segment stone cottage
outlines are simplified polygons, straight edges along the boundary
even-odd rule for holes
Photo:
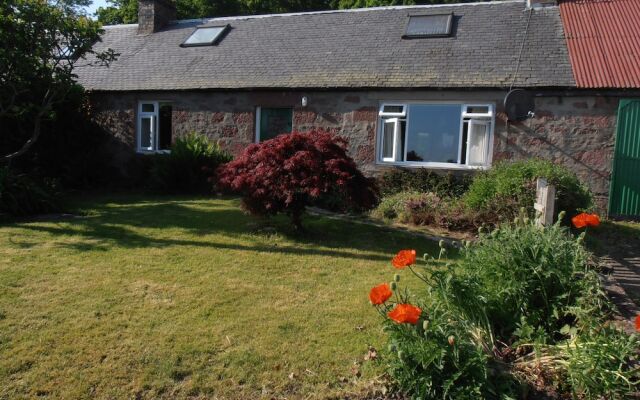
[[[640,2],[629,0],[515,0],[447,5],[408,6],[175,21],[175,8],[166,0],[139,0],[139,24],[107,26],[97,50],[114,49],[121,56],[108,67],[78,68],[79,81],[92,93],[96,121],[129,149],[122,157],[168,150],[174,138],[192,132],[202,132],[236,154],[248,145],[287,132],[323,128],[348,137],[352,155],[366,173],[375,173],[389,167],[426,168],[443,171],[474,171],[488,168],[499,160],[541,157],[568,165],[591,187],[603,209],[611,196],[610,213],[617,215],[640,215],[640,146],[635,154],[638,164],[623,164],[621,189],[612,187],[618,110],[623,103],[640,109],[640,103],[626,100],[640,95]],[[640,143],[640,122],[624,124],[631,140]],[[523,115],[506,112],[505,97],[513,89],[520,89],[510,98]],[[624,178],[631,165],[637,165],[635,178]],[[598,32],[598,18],[607,21],[606,32]],[[622,41],[610,40],[611,35],[624,37]],[[623,43],[624,53],[614,52]],[[594,25],[581,24],[586,18]]]

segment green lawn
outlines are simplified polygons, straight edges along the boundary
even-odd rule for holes
[[[305,220],[309,233],[300,236],[289,229],[284,218],[272,220],[269,228],[241,212],[236,199],[154,198],[130,196],[87,200],[78,205],[86,216],[80,218],[0,224],[0,398],[291,398],[341,397],[356,391],[384,371],[380,363],[364,362],[358,379],[351,373],[355,361],[362,362],[368,343],[378,348],[386,345],[378,316],[367,301],[369,287],[392,278],[391,256],[402,247],[435,253],[435,243],[397,232],[316,217]]]

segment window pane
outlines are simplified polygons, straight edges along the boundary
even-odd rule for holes
[[[406,35],[408,37],[419,37],[442,36],[449,36],[451,32],[451,28],[452,14],[443,14],[439,15],[433,15],[411,16],[409,18],[409,22],[407,26]]]
[[[469,144],[468,165],[478,166],[487,165],[488,135],[488,124],[481,122],[471,120],[469,123]]]
[[[142,106],[142,112],[148,112],[152,113],[155,112],[154,104],[150,103],[143,103]]]
[[[140,148],[145,149],[150,149],[152,141],[152,121],[153,121],[152,117],[144,117],[141,119],[140,144]]]
[[[466,113],[473,114],[488,114],[489,112],[489,106],[467,106],[466,109]]]
[[[399,114],[404,112],[404,106],[400,105],[384,105],[383,108],[383,113],[390,113]]]
[[[212,44],[220,35],[226,27],[215,27],[197,28],[187,39],[184,43],[186,45],[209,44]]]
[[[383,159],[391,159],[393,156],[393,146],[395,125],[395,121],[384,121],[383,132],[382,155]]]
[[[292,132],[292,120],[293,110],[290,108],[262,108],[260,114],[260,141],[271,139],[280,134]]]
[[[158,146],[158,150],[169,150],[171,146],[172,142],[172,106],[169,104],[160,104],[159,123]]]
[[[461,117],[461,105],[409,105],[407,141],[407,161],[435,162],[446,163],[457,163],[458,157]]]

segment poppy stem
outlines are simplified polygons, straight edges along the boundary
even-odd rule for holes
[[[417,277],[424,282],[428,284],[430,284],[429,283],[425,277],[420,274],[419,275],[416,271],[415,272],[411,266],[408,266],[409,270]]]

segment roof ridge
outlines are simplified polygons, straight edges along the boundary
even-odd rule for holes
[[[523,3],[527,0],[493,0],[491,1],[482,1],[462,3],[444,4],[402,5],[404,6],[384,6],[364,8],[327,10],[298,12],[251,15],[216,17],[209,17],[171,21],[170,24],[185,24],[197,22],[207,23],[210,22],[257,19],[277,17],[285,17],[311,15],[334,14],[363,12],[395,10],[428,9],[448,7],[476,6],[502,4]],[[137,26],[139,24],[128,24],[106,25],[102,28],[112,28]]]

